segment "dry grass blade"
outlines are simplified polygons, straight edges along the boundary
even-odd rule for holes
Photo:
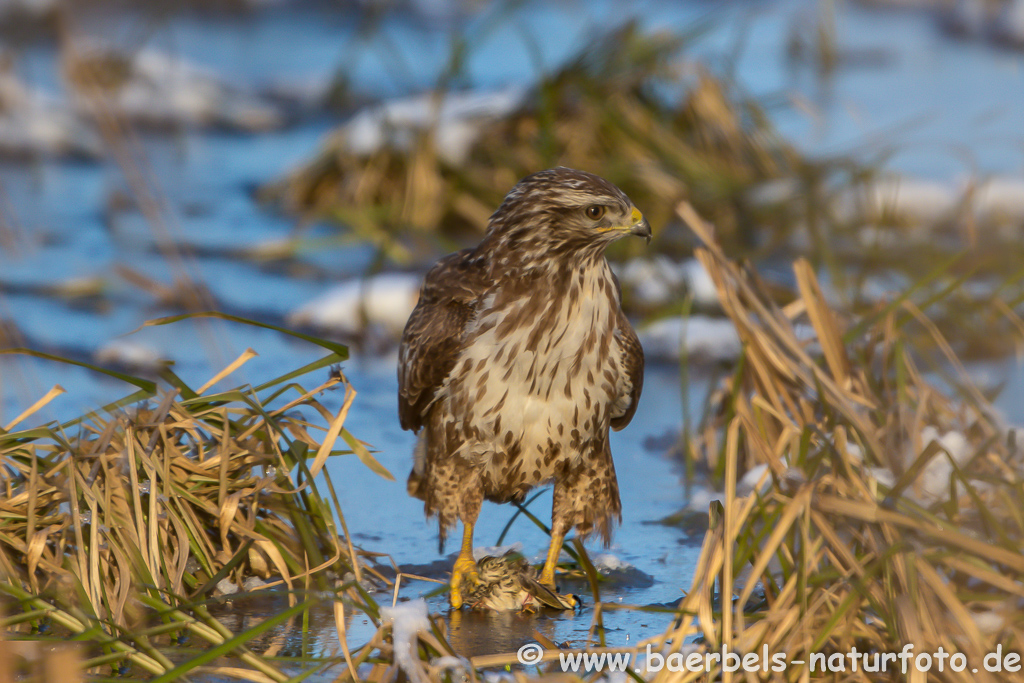
[[[848,387],[850,371],[848,359],[846,355],[841,333],[834,314],[824,303],[824,298],[810,264],[801,258],[794,266],[800,294],[806,308],[806,312],[814,329],[824,356],[835,380],[841,387]]]
[[[196,395],[201,395],[205,393],[207,389],[218,383],[222,379],[232,373],[247,362],[258,355],[253,349],[247,348],[239,357],[196,390]]]
[[[49,392],[20,414],[2,428],[2,432],[8,432],[23,421],[40,410],[52,401],[56,397],[67,392],[59,385],[55,385]]]

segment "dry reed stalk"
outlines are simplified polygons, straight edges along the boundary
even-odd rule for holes
[[[343,426],[355,393],[340,372],[311,392],[293,384],[268,398],[280,404],[285,391],[294,391],[300,398],[286,402],[288,413],[268,410],[251,388],[202,397],[186,387],[158,395],[158,403],[90,416],[73,429],[53,425],[16,432],[0,432],[0,528],[0,591],[73,633],[86,633],[103,624],[96,641],[149,673],[161,674],[175,667],[139,633],[156,608],[171,622],[214,645],[226,644],[236,636],[209,619],[200,620],[172,608],[208,598],[217,577],[230,577],[239,585],[246,576],[277,577],[286,584],[311,577],[321,589],[329,587],[324,569],[339,577],[350,571],[364,579],[363,561],[349,539],[342,539],[335,527],[335,511],[318,493],[309,459],[317,470],[334,450],[309,436],[310,426],[360,446],[356,454],[379,471],[384,469]],[[327,410],[315,397],[338,384],[346,388],[345,400],[337,414]],[[247,666],[274,680],[283,680],[277,669],[243,649],[238,655]]]
[[[707,536],[692,588],[679,605],[680,614],[690,616],[667,630],[659,642],[673,652],[687,637],[702,634],[707,652],[784,653],[791,664],[784,672],[757,672],[757,678],[790,681],[823,676],[841,681],[922,680],[921,673],[866,673],[862,667],[831,676],[808,670],[814,654],[899,652],[907,642],[919,653],[963,653],[969,665],[966,671],[928,674],[944,681],[1003,680],[981,667],[987,653],[1024,648],[1017,602],[1024,577],[1024,528],[1019,511],[1024,500],[1022,456],[976,388],[949,397],[922,378],[894,310],[856,338],[847,338],[839,318],[824,301],[813,270],[804,262],[795,263],[800,304],[780,309],[763,297],[752,275],[726,258],[710,227],[687,205],[679,206],[680,215],[705,244],[698,257],[712,275],[725,309],[744,341],[744,358],[691,449],[724,468],[726,494],[718,520]],[[736,474],[763,465],[770,480],[745,499],[735,496]],[[724,671],[720,664],[709,675],[710,680],[753,680],[750,673]],[[693,673],[662,671],[654,679],[673,683],[702,679]],[[804,319],[815,332],[811,340],[796,336],[795,327]],[[955,357],[934,327],[935,344],[956,365]],[[952,434],[965,443],[959,451],[939,437]],[[937,437],[925,444],[920,436],[928,428]]]

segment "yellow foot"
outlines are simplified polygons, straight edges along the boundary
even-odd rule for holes
[[[471,556],[460,555],[454,564],[450,584],[450,601],[452,608],[457,610],[461,608],[464,601],[463,594],[479,583],[476,563]]]

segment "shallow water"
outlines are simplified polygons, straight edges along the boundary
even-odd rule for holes
[[[612,434],[612,446],[623,504],[623,522],[607,551],[596,542],[587,544],[592,557],[606,551],[657,580],[651,583],[642,577],[602,586],[602,600],[637,605],[659,604],[678,600],[692,573],[701,539],[688,537],[676,528],[649,524],[684,506],[685,498],[676,464],[663,456],[664,450],[644,443],[653,436],[673,434],[681,423],[682,408],[678,380],[669,368],[653,367],[646,374],[644,396],[635,419],[627,429]],[[445,578],[458,543],[449,541],[446,561],[432,567],[423,567],[439,559],[436,525],[423,519],[421,502],[406,495],[405,482],[414,438],[395,427],[380,430],[380,440],[373,443],[381,452],[381,462],[396,476],[397,482],[368,481],[366,486],[347,487],[338,494],[354,539],[367,548],[379,547],[388,551],[403,570]],[[381,392],[382,401],[366,400],[359,411],[363,419],[372,420],[384,410],[397,387],[390,364],[375,363],[370,367],[353,368],[352,381],[358,386],[357,377]],[[476,546],[494,546],[515,509],[485,502],[475,532]],[[521,542],[527,558],[544,553],[548,537],[525,517],[518,517],[503,543]],[[593,615],[586,609],[578,615],[543,615],[560,623],[550,636],[559,642],[584,640]],[[611,613],[605,619],[612,640],[641,636],[649,617],[624,611]],[[335,481],[366,481],[366,470],[357,460],[350,458],[332,463],[331,474]],[[542,520],[550,520],[550,491],[529,507]],[[416,597],[434,590],[435,584],[413,583],[403,593]],[[705,390],[696,382],[690,396],[690,410],[696,410]],[[432,608],[443,609],[446,598],[442,596],[431,601]],[[572,585],[570,592],[590,593],[586,586]],[[662,619],[653,619],[660,629]]]
[[[784,50],[791,27],[807,13],[808,3],[777,1],[719,3],[605,2],[526,3],[516,14],[522,21],[490,23],[486,15],[472,20],[478,39],[466,65],[471,82],[486,89],[530,80],[537,71],[533,48],[549,68],[604,29],[634,13],[650,25],[680,29],[708,19],[710,27],[691,54],[717,64],[734,55],[736,73],[750,93],[785,94],[805,105],[771,110],[781,132],[812,152],[877,155],[894,146],[888,165],[896,171],[946,179],[969,173],[1024,173],[1024,57],[986,45],[952,42],[916,13],[880,13],[854,5],[839,5],[839,45],[848,52],[877,55],[822,81],[808,68],[787,64]],[[121,172],[111,164],[46,162],[0,163],[0,319],[12,320],[31,345],[85,361],[109,341],[121,338],[151,346],[176,362],[175,371],[189,383],[200,384],[249,346],[261,354],[221,385],[256,383],[323,356],[321,351],[265,330],[213,321],[189,322],[131,333],[147,319],[176,312],[113,273],[121,265],[166,284],[179,272],[159,249],[153,226],[139,211],[110,200],[126,188]],[[311,247],[292,262],[276,268],[237,257],[231,248],[280,240],[293,234],[295,222],[256,205],[250,191],[308,157],[336,118],[326,113],[281,131],[257,135],[186,131],[142,136],[148,166],[172,241],[191,250],[181,269],[207,286],[222,309],[275,323],[338,279],[361,273],[375,260],[373,250],[358,246]],[[372,96],[407,93],[429,85],[447,56],[449,30],[444,19],[429,25],[399,17],[386,20],[375,37],[360,38],[354,15],[307,8],[232,18],[135,19],[124,25],[85,21],[101,34],[148,33],[151,46],[171,50],[241,83],[257,86],[323,83],[342,62],[352,65],[352,81],[359,92]],[[675,528],[646,524],[680,509],[686,496],[679,469],[662,455],[681,424],[682,400],[677,367],[649,366],[640,410],[630,428],[611,436],[623,503],[623,522],[609,551],[653,579],[606,585],[603,600],[641,605],[672,603],[689,586],[700,541]],[[396,482],[374,476],[353,457],[328,464],[354,540],[368,550],[387,551],[401,567],[442,577],[450,558],[438,553],[435,528],[404,490],[414,437],[399,428],[395,407],[395,358],[354,351],[344,370],[359,393],[346,426],[374,446]],[[33,419],[66,419],[128,393],[126,386],[80,368],[6,357],[0,360],[0,425],[19,413],[56,383],[69,390]],[[463,615],[451,623],[451,638],[466,655],[513,650],[538,630],[557,642],[582,642],[591,624],[591,610],[579,614]],[[666,617],[616,610],[605,616],[609,644],[621,644],[664,630]],[[1011,360],[982,368],[1009,383],[998,404],[1011,421],[1024,421],[1024,370]],[[26,79],[54,92],[58,86],[52,45],[27,47],[17,66]],[[276,636],[300,650],[304,638],[326,651],[336,642],[332,615],[325,611],[310,633],[285,629]],[[97,300],[68,300],[49,294],[46,287],[80,277],[101,280],[105,296]],[[513,512],[510,508],[485,504],[477,531],[477,545],[492,545]],[[547,538],[525,518],[518,518],[505,542],[520,541],[528,557],[543,551]],[[364,641],[373,627],[358,616],[348,630],[352,644]],[[698,378],[685,399],[696,412],[706,387]],[[402,589],[404,598],[429,592],[434,585],[414,582]],[[549,516],[550,492],[530,507],[543,520]],[[311,225],[305,237],[327,237],[330,231]],[[431,610],[444,610],[444,597],[431,598]],[[336,408],[342,397],[329,395],[325,402]],[[541,39],[527,45],[523,31]]]
[[[654,522],[685,505],[685,497],[676,463],[666,458],[659,436],[672,435],[680,423],[682,410],[678,381],[669,369],[653,367],[646,374],[645,397],[631,426],[611,436],[623,506],[623,522],[608,550],[596,542],[586,544],[592,559],[607,551],[634,568],[617,572],[601,588],[602,602],[639,606],[670,606],[682,597],[681,591],[689,586],[702,539]],[[354,541],[367,550],[385,551],[403,572],[445,580],[458,545],[450,541],[444,555],[438,552],[436,525],[423,519],[422,503],[406,495],[405,482],[414,437],[400,430],[396,425],[382,425],[371,440],[381,463],[397,477],[390,483],[370,472],[354,458],[338,458],[327,463]],[[426,598],[431,612],[447,615],[451,643],[465,656],[512,652],[531,640],[536,629],[555,642],[580,645],[587,640],[594,613],[589,606],[575,613],[544,610],[537,614],[501,613],[449,613],[446,594]],[[391,362],[350,363],[346,372],[354,385],[366,387],[352,406],[351,425],[378,423],[382,411],[388,410],[397,385]],[[295,624],[278,630],[266,641],[291,652],[321,653],[333,651],[337,641],[333,611],[326,605],[313,613],[308,633]],[[621,644],[665,630],[668,616],[623,609],[605,611],[603,621],[608,644]],[[485,502],[475,532],[476,546],[493,546],[515,509]],[[529,557],[544,554],[548,537],[522,515],[510,529],[503,543],[522,543],[522,552]],[[267,614],[267,602],[242,600],[231,607],[232,620],[242,627]],[[347,627],[348,642],[354,647],[367,641],[376,628],[364,615],[356,614]],[[404,578],[399,599],[425,597],[438,585]],[[549,491],[529,507],[542,520],[550,520],[551,497]],[[588,606],[593,604],[586,582],[561,582],[560,589],[581,595]],[[707,383],[697,379],[689,396],[702,398]],[[391,592],[374,594],[379,604],[392,604]],[[336,399],[328,396],[325,405]]]

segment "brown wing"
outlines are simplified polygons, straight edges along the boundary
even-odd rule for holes
[[[642,347],[636,334],[627,318],[620,309],[617,316],[615,334],[622,348],[622,361],[625,372],[630,384],[629,394],[628,398],[629,402],[624,412],[618,415],[612,415],[610,422],[613,429],[620,430],[629,424],[636,411],[642,390],[644,375],[644,356]]]
[[[402,428],[417,431],[423,426],[425,414],[437,391],[453,368],[463,345],[463,333],[466,325],[475,314],[477,304],[487,288],[480,264],[472,258],[473,250],[467,249],[447,256],[428,272],[418,302],[405,327],[399,351],[398,377],[399,383],[399,415]]]

